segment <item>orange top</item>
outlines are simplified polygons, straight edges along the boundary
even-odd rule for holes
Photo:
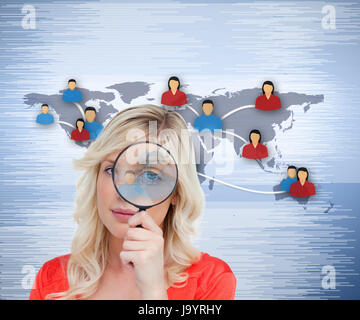
[[[202,252],[199,260],[195,262],[185,270],[189,273],[187,284],[181,288],[169,287],[167,290],[168,300],[230,300],[234,299],[236,284],[236,279],[230,267],[223,261],[206,253]],[[69,287],[66,273],[66,269],[70,254],[60,256],[48,261],[41,267],[36,276],[30,295],[30,300],[44,300],[47,294],[66,291]]]

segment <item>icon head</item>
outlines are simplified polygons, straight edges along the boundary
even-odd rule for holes
[[[85,115],[86,121],[91,122],[93,122],[95,120],[96,116],[96,109],[93,107],[87,107],[85,110]]]
[[[70,90],[74,90],[76,86],[76,80],[72,79],[71,78],[68,82],[68,86]]]
[[[81,129],[83,128],[85,123],[83,119],[81,118],[80,118],[76,120],[76,127],[77,129]]]
[[[261,142],[261,134],[259,130],[255,129],[251,131],[249,135],[249,139],[251,143],[256,144]]]
[[[42,113],[46,114],[47,113],[49,108],[47,104],[42,104],[41,109]]]
[[[168,83],[169,90],[178,90],[180,86],[180,81],[178,77],[174,76],[173,76],[169,78]]]
[[[293,179],[294,178],[295,178],[297,174],[296,167],[294,166],[289,166],[287,170],[288,176]]]
[[[262,86],[262,90],[263,94],[272,94],[274,91],[274,86],[272,82],[270,81],[265,81]]]
[[[300,180],[302,182],[306,180],[307,182],[309,175],[308,170],[304,167],[302,167],[298,169],[297,174],[298,180]]]
[[[132,170],[127,170],[124,177],[127,184],[132,184],[134,183],[136,179],[135,176],[135,172]]]
[[[202,104],[202,107],[204,114],[209,115],[211,115],[213,111],[214,105],[212,100],[204,100]]]

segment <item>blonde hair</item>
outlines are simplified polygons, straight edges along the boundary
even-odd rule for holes
[[[74,169],[85,171],[76,183],[77,193],[73,217],[78,225],[71,244],[71,253],[67,268],[67,276],[69,287],[68,291],[50,294],[45,298],[73,299],[80,298],[85,299],[96,292],[99,282],[107,264],[108,250],[108,238],[109,232],[100,219],[98,213],[96,194],[97,177],[102,160],[111,153],[119,150],[129,144],[127,133],[134,128],[141,129],[144,133],[149,134],[149,121],[156,121],[158,133],[164,129],[173,133],[166,136],[167,141],[158,141],[158,143],[167,143],[167,147],[172,153],[178,164],[178,183],[174,193],[176,201],[169,208],[163,224],[164,250],[164,262],[167,266],[167,278],[170,286],[181,287],[185,285],[189,275],[184,271],[200,257],[200,251],[191,243],[196,230],[194,224],[201,214],[204,206],[204,196],[196,172],[194,148],[184,120],[177,112],[170,112],[161,107],[153,105],[142,105],[127,108],[121,111],[112,118],[98,137],[89,147],[81,159],[73,159]],[[178,158],[179,153],[173,152],[175,146],[182,155],[187,155],[188,159],[184,164]]]

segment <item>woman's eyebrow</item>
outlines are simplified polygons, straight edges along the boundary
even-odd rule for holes
[[[106,159],[102,162],[104,163],[105,162],[114,163],[114,160],[108,159]]]

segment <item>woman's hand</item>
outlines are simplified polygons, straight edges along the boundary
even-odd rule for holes
[[[149,300],[154,299],[168,299],[166,289],[164,274],[164,260],[163,256],[164,244],[163,234],[162,230],[148,214],[144,211],[140,211],[133,216],[128,220],[129,228],[123,242],[122,250],[120,253],[120,257],[124,265],[134,270],[135,274],[136,283],[141,293],[142,299]],[[135,227],[141,224],[142,228]]]

